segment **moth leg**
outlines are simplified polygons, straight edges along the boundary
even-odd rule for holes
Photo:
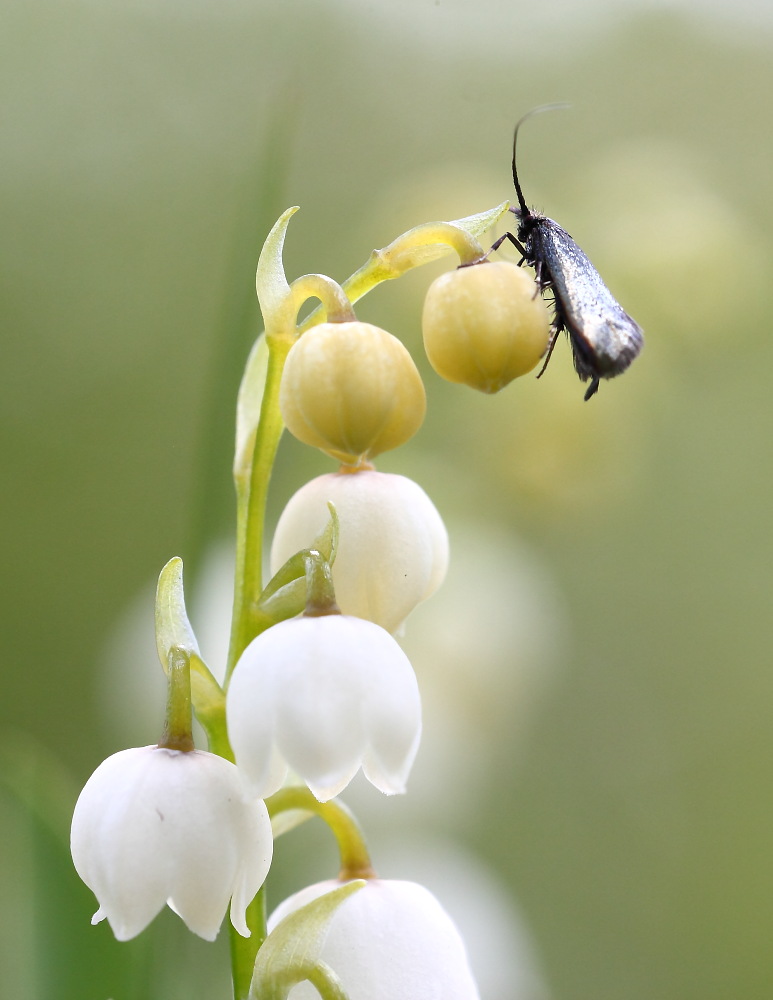
[[[542,259],[537,259],[534,265],[535,273],[535,280],[538,286],[540,292],[544,294],[545,289],[551,289],[552,285],[549,274],[547,278],[544,275],[546,270]]]
[[[598,390],[599,386],[599,377],[595,375],[592,379],[591,383],[584,395],[584,401],[588,401]]]
[[[459,269],[480,264],[486,261],[492,253],[498,249],[499,247],[510,234],[506,232],[501,238],[497,239],[493,245],[482,256],[477,258],[474,260],[461,263],[458,267]]]
[[[508,231],[496,240],[485,256],[487,257],[499,248],[505,240],[509,240],[522,255],[519,267],[527,258],[527,252],[523,246],[512,233]]]
[[[554,348],[561,330],[560,326],[554,328],[547,348],[544,362],[536,378],[540,378],[545,371],[551,358]]]

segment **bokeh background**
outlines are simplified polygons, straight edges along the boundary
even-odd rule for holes
[[[228,996],[227,941],[197,942],[167,913],[136,941],[117,946],[105,925],[89,927],[94,901],[72,872],[67,845],[69,814],[82,783],[108,753],[156,738],[164,702],[144,700],[161,675],[153,656],[152,588],[159,569],[173,554],[183,556],[198,628],[216,638],[227,608],[232,420],[240,369],[260,325],[253,276],[261,241],[282,209],[297,203],[285,250],[288,276],[319,270],[341,280],[408,226],[480,212],[509,197],[512,123],[534,105],[568,99],[573,109],[532,120],[521,134],[520,173],[527,199],[569,229],[646,332],[646,350],[630,371],[586,404],[562,342],[543,380],[523,379],[492,399],[440,382],[421,356],[420,301],[439,264],[373,291],[357,312],[402,337],[425,375],[430,409],[421,434],[378,466],[415,477],[433,497],[452,533],[453,568],[447,587],[410,619],[405,640],[425,694],[426,736],[408,797],[395,803],[353,788],[384,873],[427,881],[482,938],[474,951],[485,1000],[717,1000],[773,997],[773,693],[771,596],[773,480],[768,463],[773,416],[771,113],[773,109],[773,7],[763,3],[477,0],[284,0],[4,0],[0,41],[3,116],[0,185],[3,362],[0,377],[3,670],[0,781],[0,992],[17,1000],[136,1000]],[[330,839],[311,825],[279,841],[275,898],[336,870]],[[329,461],[285,439],[272,492],[271,518],[306,478],[331,469]]]

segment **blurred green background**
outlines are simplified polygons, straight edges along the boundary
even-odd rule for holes
[[[259,324],[253,272],[262,240],[280,211],[297,203],[284,257],[289,277],[318,270],[341,280],[404,229],[424,221],[462,217],[512,197],[509,158],[513,122],[534,105],[568,99],[573,109],[531,121],[520,137],[520,172],[526,198],[572,232],[646,333],[646,350],[630,371],[585,405],[563,341],[542,381],[527,377],[491,399],[440,382],[421,357],[420,301],[438,265],[376,290],[357,311],[403,338],[426,377],[430,411],[421,434],[378,466],[412,476],[430,493],[450,526],[454,580],[410,620],[406,641],[424,690],[427,757],[417,763],[417,802],[379,802],[372,815],[397,842],[430,833],[470,853],[517,906],[535,947],[543,987],[502,989],[483,1000],[700,1000],[773,997],[773,686],[771,597],[773,479],[764,458],[773,423],[771,139],[773,12],[763,4],[528,3],[524,0],[400,0],[392,3],[237,0],[5,0],[0,48],[4,124],[0,164],[4,361],[0,375],[3,679],[0,814],[0,987],[16,1000],[130,1000],[228,996],[225,945],[194,941],[168,913],[134,943],[117,946],[105,925],[89,927],[94,901],[70,868],[68,814],[84,780],[109,752],[153,740],[163,714],[121,719],[104,705],[117,660],[133,658],[136,675],[158,678],[152,654],[152,584],[162,564],[179,553],[192,587],[214,544],[232,531],[230,468],[234,400],[241,367]],[[289,891],[335,872],[325,835],[300,833],[295,847],[279,842]],[[274,520],[294,488],[332,464],[286,439],[271,495]],[[147,658],[114,633],[130,606],[139,607]]]

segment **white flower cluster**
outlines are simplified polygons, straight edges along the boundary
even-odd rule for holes
[[[280,218],[262,249],[256,284],[267,332],[253,348],[239,394],[234,474],[239,502],[234,656],[243,649],[222,689],[204,666],[185,610],[181,577],[177,590],[162,572],[157,601],[157,646],[171,681],[167,730],[160,745],[115,753],[92,774],[76,805],[70,838],[75,866],[100,903],[93,922],[106,918],[119,940],[135,937],[167,903],[199,936],[214,940],[230,903],[231,924],[243,937],[251,934],[247,908],[266,878],[272,857],[272,830],[265,799],[281,789],[290,773],[322,804],[339,794],[359,771],[383,794],[403,793],[421,736],[421,704],[414,670],[395,638],[410,612],[440,586],[448,565],[448,536],[439,514],[422,489],[404,477],[374,471],[372,458],[407,441],[423,422],[427,399],[419,373],[406,347],[388,332],[357,321],[344,290],[323,275],[307,275],[287,284],[280,255],[292,208]],[[252,970],[250,997],[266,995],[262,981],[275,996],[315,994],[324,976],[352,1000],[477,1000],[478,995],[457,930],[432,895],[416,884],[377,880],[365,849],[347,852],[341,835],[342,882],[311,887],[279,908]],[[339,472],[310,481],[291,499],[277,526],[271,553],[273,581],[262,594],[256,593],[263,519],[256,482],[266,485],[282,426],[342,464]],[[295,324],[300,304],[311,296],[322,301],[328,318],[299,337]],[[235,760],[191,749],[191,698],[215,748]],[[298,562],[304,563],[306,608],[298,617],[298,574]],[[439,223],[445,236],[471,250],[464,230]],[[275,810],[297,809],[294,790],[268,804]],[[309,544],[326,536],[330,519],[330,546],[325,557]],[[422,236],[428,247],[437,243],[438,224]],[[422,234],[407,233],[407,254]],[[304,788],[303,809],[316,805]],[[483,252],[472,239],[474,259]]]
[[[226,719],[237,765],[208,752],[149,747],[122,751],[107,759],[89,779],[76,805],[70,841],[76,870],[100,901],[93,922],[106,918],[120,941],[136,936],[167,903],[199,936],[214,940],[230,900],[231,921],[239,934],[248,935],[244,911],[266,877],[272,856],[271,827],[263,800],[282,786],[290,769],[322,802],[340,793],[359,769],[385,794],[402,793],[419,744],[422,712],[414,669],[390,631],[400,627],[411,609],[435,590],[445,574],[448,557],[447,533],[435,508],[419,486],[404,477],[363,470],[320,477],[307,485],[290,501],[277,529],[272,552],[274,569],[318,535],[329,515],[328,501],[335,503],[342,530],[333,576],[341,614],[297,617],[272,626],[250,643],[237,663],[227,690]]]
[[[273,572],[321,531],[329,517],[328,502],[334,502],[341,525],[339,547],[332,573],[340,615],[295,618],[270,628],[251,642],[237,663],[227,694],[228,733],[240,768],[252,793],[263,797],[279,789],[290,767],[322,802],[340,793],[360,767],[375,786],[387,794],[402,792],[418,747],[421,725],[419,692],[413,669],[391,632],[400,626],[410,611],[441,584],[448,562],[448,539],[442,520],[424,491],[405,477],[368,470],[321,476],[306,485],[291,499],[278,523],[271,554]]]

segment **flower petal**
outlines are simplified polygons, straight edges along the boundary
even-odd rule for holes
[[[321,956],[339,977],[350,1000],[478,1000],[478,991],[470,970],[463,942],[452,920],[434,896],[422,886],[411,882],[373,879],[342,903],[333,916]],[[308,887],[281,903],[269,919],[269,931],[290,913],[341,884],[335,880]],[[304,982],[293,988],[292,1000],[311,1000],[318,995],[310,983]]]
[[[367,774],[382,791],[393,792],[402,790],[418,744],[421,723],[418,689],[411,665],[394,639],[383,629],[369,621],[342,615],[291,619],[266,630],[247,647],[233,672],[226,705],[229,735],[240,768],[250,789],[264,796],[276,790],[270,776],[278,774],[277,755],[291,767],[322,802],[339,793],[367,759]]]
[[[71,843],[74,866],[101,903],[94,920],[106,917],[119,941],[138,935],[167,902],[197,934],[209,940],[215,939],[231,896],[239,888],[242,897],[250,890],[253,897],[266,875],[272,848],[270,825],[264,803],[244,801],[236,766],[217,756],[199,751],[187,753],[154,747],[122,751],[102,763],[81,793],[73,817]]]
[[[289,501],[279,520],[271,549],[272,572],[276,572],[285,561],[318,534],[329,518],[328,501],[335,503],[340,523],[339,547],[332,573],[338,604],[344,614],[369,619],[394,633],[418,603],[431,596],[443,580],[448,566],[448,536],[440,515],[427,495],[415,482],[403,476],[368,470],[352,473],[337,473],[320,476],[303,486]]]

